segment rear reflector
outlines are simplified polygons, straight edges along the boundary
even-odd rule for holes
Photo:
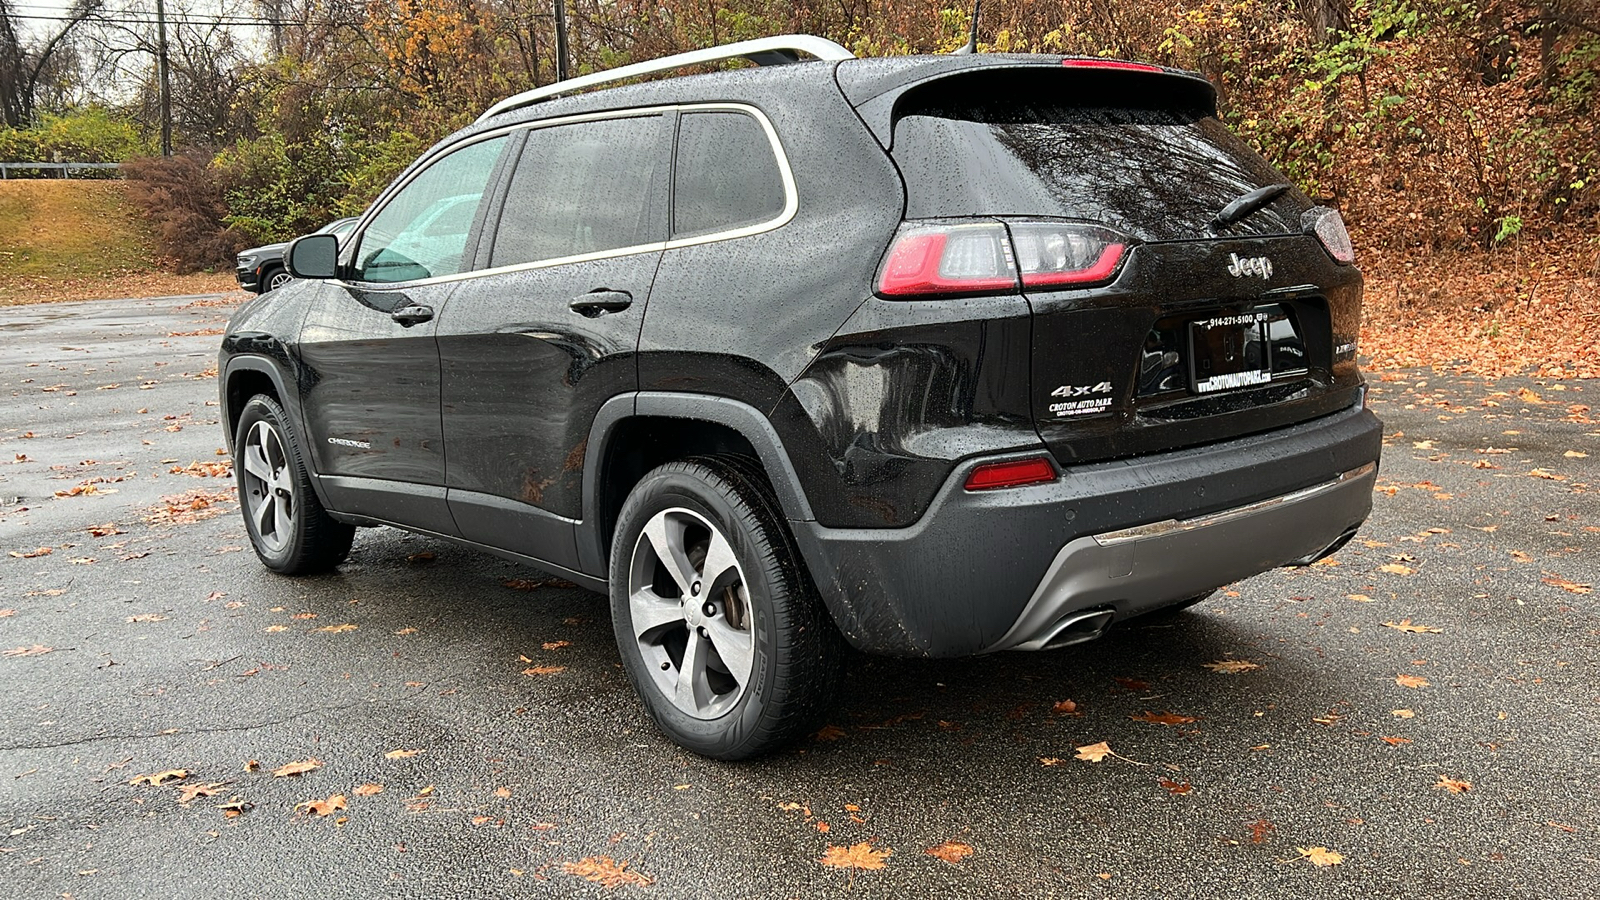
[[[972,491],[993,489],[1056,481],[1056,471],[1049,459],[1042,457],[981,465],[974,469],[965,482],[965,490]]]
[[[1088,68],[1133,71],[1156,73],[1164,73],[1165,69],[1154,65],[1116,60],[1109,60],[1086,58],[1070,58],[1062,60],[1062,66],[1072,68]]]

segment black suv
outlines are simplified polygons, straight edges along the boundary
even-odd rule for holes
[[[1355,360],[1362,285],[1339,214],[1314,205],[1216,119],[1214,87],[1191,73],[1113,60],[997,55],[855,59],[836,44],[805,36],[755,41],[620,69],[517,95],[424,154],[378,199],[346,241],[309,235],[289,248],[296,282],[240,309],[222,342],[220,390],[248,529],[262,562],[284,575],[325,571],[347,557],[355,526],[394,525],[529,563],[608,595],[623,664],[656,723],[683,747],[728,760],[764,752],[813,728],[828,705],[846,647],[895,656],[943,657],[1073,645],[1131,617],[1197,602],[1218,587],[1278,566],[1308,564],[1345,543],[1369,514],[1381,440]],[[768,65],[579,92],[607,80],[742,54]]]
[[[278,289],[289,283],[293,277],[288,271],[283,259],[288,243],[275,243],[242,250],[236,257],[236,279],[243,289],[259,294]],[[352,217],[333,220],[318,230],[315,234],[330,234],[341,240],[348,236],[360,219]]]

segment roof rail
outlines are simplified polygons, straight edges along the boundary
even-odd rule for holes
[[[834,61],[856,58],[849,50],[831,40],[811,35],[791,34],[743,41],[673,55],[574,78],[519,93],[497,102],[479,117],[479,122],[508,111],[532,105],[550,98],[596,86],[692,65],[745,58],[764,66],[799,62],[799,54],[804,53],[821,60]]]

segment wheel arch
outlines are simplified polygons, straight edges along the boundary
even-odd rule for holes
[[[595,417],[586,447],[583,481],[584,515],[577,528],[578,559],[584,571],[606,573],[611,535],[622,503],[642,475],[659,464],[689,456],[712,454],[731,454],[751,457],[761,466],[787,520],[809,521],[815,517],[781,438],[766,417],[756,407],[728,398],[688,393],[638,392],[620,395],[603,404]]]

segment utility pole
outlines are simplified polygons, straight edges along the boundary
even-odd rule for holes
[[[554,0],[555,20],[556,55],[556,81],[564,81],[569,77],[567,20],[566,13],[565,0]]]
[[[170,157],[172,153],[172,132],[168,52],[165,9],[164,0],[156,0],[157,25],[158,29],[158,60],[159,100],[161,120],[161,149],[163,157]]]

